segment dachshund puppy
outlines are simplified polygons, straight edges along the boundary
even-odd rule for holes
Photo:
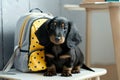
[[[55,17],[55,18],[48,20],[44,25],[43,23],[44,28],[42,27],[37,30],[36,33],[35,33],[38,39],[43,46],[45,46],[45,57],[47,65],[47,71],[43,74],[46,76],[51,76],[56,75],[57,72],[60,72],[61,74],[61,76],[71,76],[73,72],[74,73],[78,73],[80,72],[80,68],[82,67],[88,70],[93,71],[93,70],[84,65],[84,57],[79,47],[78,48],[78,44],[81,42],[81,38],[75,26],[71,25],[73,24],[65,18],[63,17]]]

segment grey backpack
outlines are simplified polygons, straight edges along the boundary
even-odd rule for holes
[[[4,68],[3,71],[8,72],[11,67],[14,62],[15,69],[16,69],[23,72],[34,72],[44,70],[46,69],[46,66],[44,52],[44,46],[40,45],[40,42],[38,41],[36,35],[35,37],[35,32],[39,27],[43,33],[41,33],[45,35],[44,30],[46,26],[44,25],[49,19],[53,18],[53,16],[45,13],[39,12],[32,12],[23,16],[18,20],[17,25],[15,31],[15,36],[14,47],[15,45],[14,50],[14,52],[12,56]]]

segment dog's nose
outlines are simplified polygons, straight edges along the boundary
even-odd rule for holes
[[[55,40],[57,43],[60,39],[60,37],[56,37]]]

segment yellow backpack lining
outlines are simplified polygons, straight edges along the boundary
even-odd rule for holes
[[[30,45],[30,49],[31,55],[30,53],[28,64],[29,70],[33,71],[37,71],[44,70],[46,69],[46,65],[45,60],[44,50],[39,50],[37,49],[42,49],[45,47],[41,45],[40,45],[38,40],[35,34],[36,30],[44,23],[49,19],[37,19],[39,20],[35,20],[32,25],[31,29],[31,33],[30,36],[31,34]],[[32,52],[33,51],[35,52]]]

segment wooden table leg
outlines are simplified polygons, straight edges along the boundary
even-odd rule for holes
[[[87,66],[90,66],[90,64],[91,58],[90,60],[91,54],[90,55],[91,51],[91,10],[90,9],[86,9],[86,52],[85,56],[86,60],[85,59]]]
[[[110,17],[112,30],[113,37],[114,45],[114,49],[115,53],[114,51],[115,55],[116,63],[117,67],[118,79],[119,80],[120,80],[120,7],[110,7],[109,9],[110,13]]]

